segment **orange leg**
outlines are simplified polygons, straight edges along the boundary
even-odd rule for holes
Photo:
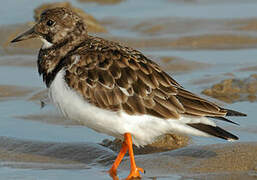
[[[127,151],[129,151],[130,160],[131,166],[131,170],[129,175],[127,178],[127,180],[135,178],[140,178],[141,176],[139,172],[141,171],[143,174],[144,170],[143,169],[136,166],[134,158],[132,138],[130,133],[125,133],[124,136],[124,141],[122,145],[122,147],[114,163],[109,171],[110,176],[114,179],[112,180],[118,180],[117,173],[117,169],[119,165]]]
[[[117,157],[110,170],[109,171],[110,176],[114,178],[115,177],[117,176],[117,169],[119,165],[122,160],[128,149],[128,147],[125,141],[124,141],[122,145],[122,147]]]
[[[135,160],[134,158],[132,138],[130,133],[125,133],[124,136],[125,142],[126,142],[128,146],[129,156],[130,156],[131,170],[129,176],[128,175],[127,180],[135,178],[139,178],[141,177],[140,172],[140,170],[143,174],[144,172],[144,170],[143,169],[136,166]]]

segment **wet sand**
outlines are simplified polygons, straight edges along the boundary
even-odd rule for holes
[[[202,49],[207,50],[221,50],[228,49],[226,50],[235,49],[240,49],[257,48],[257,39],[256,37],[237,35],[222,35],[224,34],[218,35],[214,34],[212,35],[190,36],[183,37],[179,38],[174,38],[170,37],[166,38],[158,37],[160,38],[141,38],[143,37],[138,38],[114,37],[109,35],[105,35],[101,36],[110,40],[115,41],[121,42],[125,45],[128,46],[142,49],[161,50],[198,50]]]
[[[203,63],[191,60],[185,60],[178,57],[162,57],[159,64],[162,66],[165,71],[168,71],[174,73],[183,73],[195,71],[202,69],[205,69],[211,67],[212,65],[207,63]]]
[[[8,85],[0,85],[0,100],[10,100],[12,98],[24,97],[36,90],[36,88],[23,87]]]
[[[252,102],[257,101],[257,74],[252,74],[247,78],[240,80],[242,79],[235,79],[235,78],[223,80],[223,81],[219,83],[214,85],[210,88],[208,88],[202,91],[202,93],[206,95],[211,96],[225,102],[230,103],[241,101],[248,101]]]
[[[145,155],[140,155],[136,156],[136,159],[138,166],[144,167],[146,172],[145,177],[154,177],[165,176],[169,174],[175,174],[190,178],[203,178],[206,174],[210,174],[215,179],[228,177],[228,173],[233,175],[231,177],[238,175],[248,178],[254,178],[257,171],[256,166],[257,168],[257,142],[246,142],[244,143],[234,143],[218,144],[202,146],[198,145],[190,146],[171,151]],[[52,169],[57,168],[86,169],[97,164],[103,167],[107,170],[110,166],[114,159],[116,154],[109,149],[99,145],[91,143],[60,143],[31,141],[0,137],[0,159],[6,163],[1,164],[5,166],[28,168],[39,168]],[[121,165],[120,170],[121,172],[125,171],[128,172],[129,164],[128,158],[125,158]]]
[[[127,21],[117,19],[107,19],[99,22],[85,15],[84,19],[88,22],[88,19],[92,19],[92,27],[90,30],[91,33],[104,32],[99,30],[100,26],[105,26],[121,30],[126,29],[144,35],[136,38],[123,36],[124,37],[109,35],[111,34],[101,34],[100,36],[111,40],[118,41],[128,46],[137,48],[150,49],[162,49],[191,50],[206,49],[215,50],[256,48],[257,46],[257,33],[251,29],[240,29],[239,26],[243,26],[252,20],[229,20],[225,21],[217,20],[210,20],[210,21],[199,19],[201,20],[183,19],[157,19],[149,20],[146,22],[142,21],[134,24],[132,19],[128,19]],[[29,28],[32,24],[17,25],[11,25],[0,28],[0,38],[2,33],[5,35],[1,38],[0,45],[6,48],[6,52],[10,47],[7,47],[8,43],[18,34]],[[38,49],[40,46],[40,41],[31,40],[26,42],[21,42],[17,44],[11,44],[12,48],[17,48],[17,53],[22,51],[34,53],[33,49]],[[58,3],[51,6],[47,5],[41,7],[35,10],[35,19],[38,19],[39,13],[44,9],[48,7],[54,7],[63,5]],[[64,5],[69,7],[72,5],[64,3]],[[131,24],[126,23],[128,20]],[[78,11],[82,13],[80,9]]]
[[[79,2],[84,3],[97,3],[101,5],[105,5],[116,4],[121,2],[125,0],[78,0]]]
[[[148,177],[155,176],[158,174],[161,176],[169,174],[180,174],[183,176],[190,178],[203,178],[210,174],[214,179],[225,178],[225,177],[230,178],[234,177],[238,175],[242,175],[247,178],[256,178],[256,162],[257,158],[256,154],[257,146],[256,142],[247,142],[249,143],[217,144],[205,146],[191,146],[168,152],[157,154],[154,156],[147,155],[138,157],[137,162],[139,166],[145,167],[146,172],[149,172]],[[122,169],[126,169],[128,166],[128,161],[126,165],[122,165]]]
[[[8,66],[25,67],[29,67],[36,68],[36,60],[35,62],[36,56],[34,55],[16,55],[10,56],[6,55],[4,56],[0,56],[0,66]]]

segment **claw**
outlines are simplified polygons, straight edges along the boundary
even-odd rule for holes
[[[112,167],[109,171],[108,171],[110,176],[113,177],[117,176],[117,170],[116,169]]]
[[[137,167],[133,170],[131,170],[129,175],[126,179],[126,180],[137,179],[141,179],[141,175],[140,172],[143,173],[144,173],[144,169]]]

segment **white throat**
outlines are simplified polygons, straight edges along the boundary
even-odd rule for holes
[[[43,38],[41,38],[41,40],[43,43],[42,49],[47,49],[53,46],[53,44],[49,42],[45,39]]]

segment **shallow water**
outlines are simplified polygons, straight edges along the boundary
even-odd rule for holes
[[[176,57],[183,59],[185,63],[191,61],[208,65],[207,67],[188,70],[180,69],[175,73],[167,68],[168,73],[172,76],[186,88],[198,94],[204,89],[224,79],[233,77],[240,78],[247,77],[257,71],[240,71],[241,68],[257,66],[257,43],[243,39],[248,37],[253,39],[257,37],[257,30],[238,31],[237,27],[245,26],[250,18],[257,19],[257,2],[253,0],[239,1],[218,0],[214,2],[198,0],[191,1],[165,0],[161,1],[149,0],[145,1],[125,0],[118,4],[102,5],[94,3],[83,3],[73,0],[72,4],[88,12],[105,25],[110,33],[99,35],[107,38],[120,40],[124,43],[137,48],[163,66],[169,66],[160,60],[163,57]],[[30,49],[32,53],[22,53],[15,48],[10,54],[1,45],[0,52],[4,52],[0,59],[0,137],[9,137],[11,142],[26,140],[38,142],[32,147],[41,147],[40,143],[89,143],[97,144],[106,138],[112,138],[105,135],[97,133],[87,128],[63,119],[55,112],[55,108],[48,104],[43,110],[40,106],[40,98],[32,101],[28,100],[46,87],[35,69],[36,53],[35,49]],[[32,162],[20,161],[0,160],[0,179],[45,179],[49,180],[66,179],[110,179],[106,173],[113,159],[113,154],[105,147],[106,154],[111,156],[107,163],[99,163],[98,159],[92,157],[92,163],[82,165],[78,163],[66,165],[54,160],[49,164],[43,164],[39,162],[33,162],[38,158],[32,158]],[[238,122],[240,126],[217,122],[225,128],[236,134],[240,137],[239,142],[257,142],[257,136],[256,112],[257,102],[239,102],[232,104],[226,104],[215,99],[211,99],[222,105],[248,114],[247,118],[231,118],[231,120]],[[21,24],[33,20],[33,10],[39,5],[45,2],[51,2],[46,0],[34,1],[25,0],[9,1],[0,1],[5,6],[0,6],[1,15],[0,22],[0,28],[12,24]],[[186,178],[193,179],[199,178],[192,175],[183,175],[174,173],[162,174],[160,170],[156,170],[157,174],[151,173],[145,175],[143,179],[182,179]],[[208,138],[192,137],[192,145],[202,145],[222,143],[228,142],[214,138]],[[235,38],[228,40],[224,44],[214,39],[205,39],[207,35],[218,35],[216,34],[242,36],[241,41],[235,41]],[[11,85],[15,90],[10,91],[8,96],[1,94],[1,86]],[[196,37],[195,42],[179,41],[170,45],[170,43],[185,37]],[[125,167],[120,172],[120,177],[125,177],[129,171]],[[40,115],[44,118],[26,118],[28,115]],[[157,23],[156,18],[164,22],[161,26]],[[155,37],[156,43],[146,41]],[[165,22],[170,22],[169,27],[165,28]],[[203,36],[203,40],[199,40],[199,36]],[[146,156],[151,158],[155,154]],[[20,59],[21,63],[15,63]],[[144,24],[148,20],[148,25]],[[199,26],[194,25],[199,22]],[[56,116],[58,120],[53,120]],[[145,156],[137,156],[141,158]],[[72,144],[67,146],[72,147]]]

